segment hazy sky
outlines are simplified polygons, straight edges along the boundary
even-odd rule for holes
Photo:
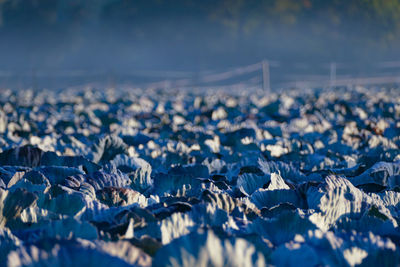
[[[260,1],[252,0],[218,1],[204,0],[139,0],[135,1],[119,0],[0,0],[0,70],[101,70],[121,72],[131,69],[172,70],[187,70],[192,71],[225,68],[255,63],[265,59],[296,64],[323,64],[331,62],[352,62],[365,67],[367,62],[374,62],[400,59],[398,28],[400,24],[400,1],[368,0],[336,0],[332,1],[312,0],[272,0]]]

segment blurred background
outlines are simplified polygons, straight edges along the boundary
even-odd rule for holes
[[[268,59],[268,72],[272,84],[297,81],[302,75],[331,77],[384,74],[394,77],[400,69],[400,9],[400,0],[268,0],[262,1],[250,0],[25,0],[0,0],[0,86],[54,86],[61,80],[71,84],[98,79],[112,83],[128,80],[143,82],[159,82],[168,79],[185,79],[215,71],[225,72],[241,66],[248,66]],[[250,75],[246,79],[260,82]]]

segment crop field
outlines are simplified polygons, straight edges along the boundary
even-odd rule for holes
[[[124,90],[69,90],[61,91],[3,90],[0,95],[0,266],[230,266],[397,266],[400,262],[400,97],[398,88],[375,88],[354,87],[325,90],[294,90],[271,94],[261,91],[189,91],[128,89]]]

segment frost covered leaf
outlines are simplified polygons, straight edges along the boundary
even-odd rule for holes
[[[282,177],[281,177],[279,173],[271,173],[270,183],[268,187],[267,186],[267,190],[285,190],[285,189],[289,190],[290,188],[284,181]]]
[[[57,156],[57,154],[53,152],[45,152],[42,157],[41,160],[41,166],[56,166],[75,167],[82,166],[84,171],[90,173],[91,173],[100,169],[100,166],[88,160],[82,156]]]
[[[93,160],[95,163],[99,163],[101,164],[111,160],[117,156],[117,155],[127,153],[127,146],[121,138],[117,136],[113,135],[108,135],[103,138],[101,138],[96,146],[95,146],[93,154]]]
[[[34,194],[22,189],[17,189],[13,192],[6,191],[0,188],[0,227],[4,227],[11,219],[15,218],[21,214],[22,210],[34,204],[38,197]]]
[[[39,205],[43,208],[58,214],[72,215],[71,216],[75,215],[83,209],[85,208],[85,202],[82,195],[76,192],[69,192],[71,193],[67,193],[61,194],[56,197],[51,199],[45,200],[43,204]]]
[[[88,177],[87,178],[87,182],[92,185],[95,189],[95,190],[99,190],[105,187],[128,187],[131,183],[131,181],[128,176],[117,169],[115,169],[110,172],[106,172],[103,170],[97,171],[93,173]]]
[[[306,233],[310,230],[316,229],[315,225],[303,214],[300,214],[299,211],[289,211],[283,213],[272,219],[264,219],[258,218],[249,226],[252,231],[268,239],[274,244],[282,244],[291,240],[295,237],[296,234],[304,235]]]
[[[43,156],[43,151],[40,149],[30,145],[24,145],[26,146],[19,147],[12,149],[7,150],[0,153],[0,165],[19,166],[36,167],[40,165],[42,154]]]
[[[103,203],[109,206],[126,206],[131,204],[136,203],[143,205],[146,203],[146,199],[143,195],[138,192],[128,188],[110,187],[104,187],[96,192],[97,199]]]
[[[282,176],[283,179],[292,181],[297,182],[304,181],[305,179],[305,175],[298,170],[296,169],[292,166],[286,163],[279,161],[265,161],[259,158],[258,163],[260,167],[260,168],[265,174],[278,173]]]
[[[6,259],[9,252],[15,249],[21,245],[21,241],[16,237],[13,235],[9,229],[5,227],[1,227],[0,230],[0,261],[5,262]]]
[[[111,161],[111,164],[115,166],[119,169],[125,173],[128,173],[132,180],[131,187],[136,190],[143,191],[147,189],[153,185],[153,181],[151,177],[152,168],[150,164],[144,160],[140,158],[133,158],[126,155],[119,155]]]
[[[202,199],[203,199],[207,202],[213,203],[212,204],[212,205],[221,209],[224,210],[229,213],[233,211],[236,207],[237,205],[237,201],[228,195],[226,194],[219,194],[208,191],[210,190],[205,190],[202,194]]]
[[[321,264],[319,257],[318,252],[313,249],[313,248],[306,244],[292,243],[291,242],[279,246],[271,255],[272,261],[276,266],[316,266]]]
[[[335,225],[336,221],[343,216],[358,219],[371,205],[375,204],[382,213],[390,217],[390,212],[386,209],[380,201],[380,199],[374,199],[367,195],[350,183],[347,179],[333,176],[331,176],[326,178],[326,185],[325,190],[321,188],[317,189],[313,188],[307,193],[307,199],[309,207],[321,212],[314,213],[310,216],[310,220],[314,222],[321,229],[326,230]]]
[[[360,175],[349,180],[356,186],[366,184],[372,184],[370,183],[378,184],[384,186],[388,186],[390,177],[400,174],[400,163],[379,162],[374,164],[371,168],[365,171]]]
[[[160,228],[161,232],[162,242],[164,245],[170,243],[172,240],[184,235],[189,234],[195,224],[189,216],[188,214],[178,213],[173,213],[169,218],[165,219],[161,222]]]
[[[269,208],[273,207],[282,203],[289,203],[297,207],[303,207],[303,201],[300,197],[296,191],[288,189],[278,189],[274,190],[264,189],[259,189],[253,193],[250,197],[251,201],[260,209],[264,207]]]
[[[175,192],[180,189],[185,185],[192,185],[196,187],[201,183],[197,178],[208,177],[209,175],[207,167],[203,165],[199,165],[195,165],[177,166],[170,169],[167,174],[160,174],[154,177],[154,191],[158,194],[168,193]]]
[[[152,266],[216,266],[265,266],[265,261],[264,257],[261,253],[257,252],[254,246],[243,239],[238,238],[233,241],[226,239],[221,239],[215,235],[212,231],[205,232],[194,232],[173,241],[166,246],[162,247],[157,253]]]
[[[245,194],[246,195],[250,195],[255,191],[260,188],[264,188],[262,187],[269,182],[269,180],[268,176],[262,176],[252,173],[245,173],[241,175],[240,174],[237,180],[237,186],[241,192]]]
[[[37,171],[44,175],[49,181],[52,184],[60,184],[69,176],[79,175],[83,175],[84,173],[80,170],[76,168],[71,167],[57,166],[42,166],[44,167],[39,167],[35,169]]]
[[[366,258],[368,254],[366,251],[361,249],[357,247],[351,247],[351,248],[344,250],[343,253],[344,258],[345,258],[350,266],[353,266],[358,265],[362,263],[364,258]]]
[[[118,258],[122,259],[131,265],[144,266],[142,267],[151,266],[152,258],[140,249],[134,246],[128,241],[108,242],[101,241],[96,243],[101,250],[112,256],[118,257]]]
[[[68,244],[56,244],[51,248],[48,251],[32,245],[27,247],[22,247],[10,253],[7,259],[7,266],[11,267],[34,266],[74,267],[78,261],[80,266],[94,267],[99,266],[107,266],[111,267],[124,266],[131,266],[129,263],[119,258],[90,247],[72,243]]]
[[[94,226],[87,222],[81,222],[77,220],[70,217],[62,220],[53,220],[48,224],[36,229],[37,235],[42,238],[55,238],[68,239],[81,238],[89,240],[93,240],[98,238],[97,231]],[[35,229],[32,230],[35,231]]]

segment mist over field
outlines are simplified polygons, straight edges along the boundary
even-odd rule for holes
[[[180,266],[184,267],[343,266],[400,266],[400,0],[265,0],[218,0],[136,0],[0,0],[0,267],[63,267]]]
[[[232,1],[199,1],[187,0],[169,1],[157,0],[135,1],[113,0],[89,1],[68,0],[16,1],[1,0],[0,5],[0,68],[5,69],[25,70],[38,69],[95,69],[119,71],[129,68],[160,70],[202,70],[223,68],[250,64],[266,59],[280,61],[306,63],[340,61],[357,62],[361,65],[378,61],[390,61],[400,57],[399,47],[400,5],[397,1],[374,0],[332,1],[293,0],[247,1],[240,0]]]

